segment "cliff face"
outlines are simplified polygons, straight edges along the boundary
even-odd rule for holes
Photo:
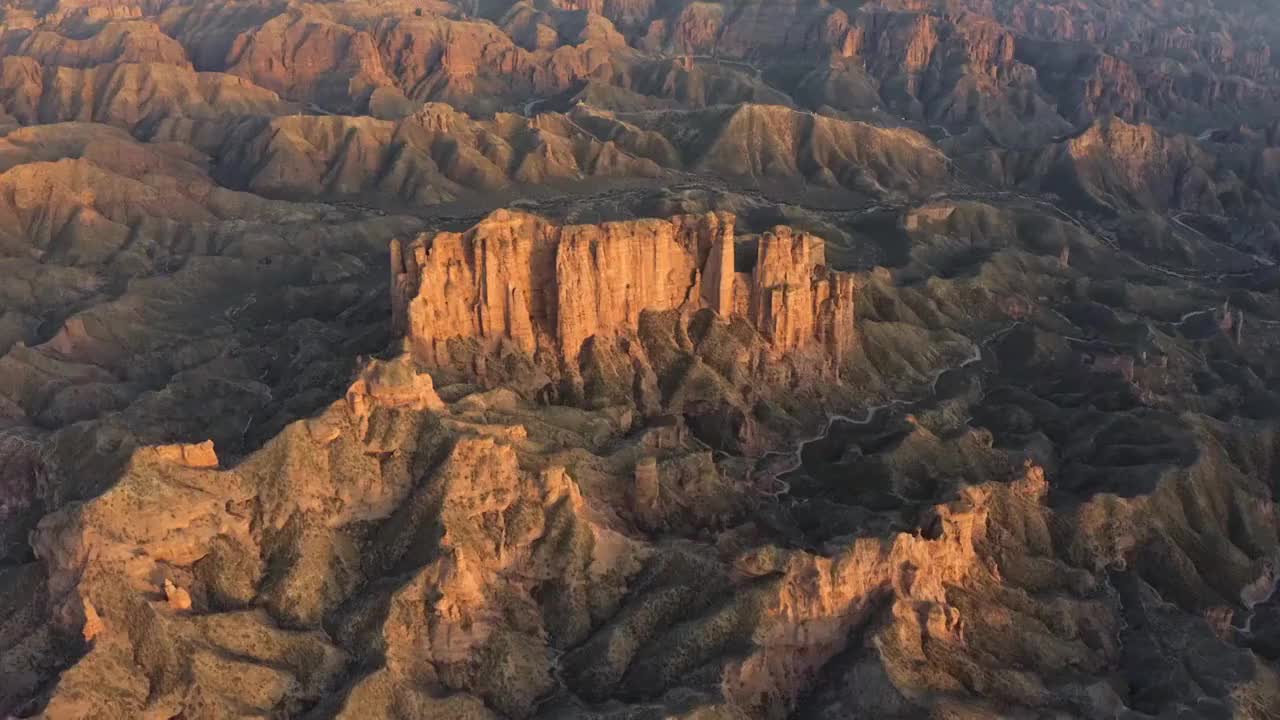
[[[747,301],[751,322],[779,351],[784,352],[817,343],[823,346],[838,363],[848,355],[853,345],[855,284],[852,277],[832,272],[814,272],[819,268],[825,268],[825,247],[821,238],[780,227],[760,238],[755,270],[751,273]]]
[[[737,273],[733,216],[725,213],[575,226],[557,226],[530,214],[499,210],[465,233],[424,234],[406,246],[398,241],[392,246],[394,315],[416,357],[434,366],[451,364],[450,342],[472,339],[493,350],[505,342],[529,356],[544,353],[568,367],[576,366],[585,344],[594,337],[610,338],[638,331],[642,313],[710,309],[724,319],[746,318],[778,354],[820,346],[838,366],[854,345],[854,278],[826,269],[822,239],[781,226],[759,238],[753,270]]]

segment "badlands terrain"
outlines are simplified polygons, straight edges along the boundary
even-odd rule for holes
[[[221,718],[723,720],[950,718],[1280,718],[1280,56],[1280,9],[1256,0],[0,0],[0,717],[211,720]]]

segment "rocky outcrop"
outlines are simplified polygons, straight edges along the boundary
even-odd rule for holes
[[[854,282],[853,277],[825,270],[825,245],[821,238],[780,227],[760,237],[757,255],[746,294],[749,319],[779,352],[785,353],[818,342],[839,365],[850,354],[854,341]]]
[[[112,717],[203,709],[221,716],[294,709],[323,699],[354,704],[339,717],[371,712],[390,717],[407,705],[430,715],[459,704],[486,717],[485,704],[513,717],[526,717],[553,686],[554,647],[571,646],[617,610],[628,583],[652,552],[599,504],[617,488],[588,501],[575,477],[601,478],[590,469],[522,466],[525,453],[548,439],[496,416],[518,417],[520,410],[507,392],[478,395],[447,408],[417,364],[404,357],[366,367],[345,397],[311,418],[295,422],[247,461],[222,469],[212,443],[143,447],[130,454],[118,482],[106,492],[41,522],[33,547],[49,569],[45,586],[58,600],[43,631],[62,633],[77,659],[41,702],[50,715],[79,716],[92,706]],[[2,702],[32,679],[5,668]],[[348,673],[355,658],[379,658],[369,673]],[[340,618],[332,636],[318,628],[328,613]],[[364,522],[377,531],[361,539],[355,527]],[[234,689],[246,676],[254,681],[249,692]],[[146,688],[167,683],[161,694],[150,698]],[[137,652],[147,657],[138,664],[125,660]]]
[[[779,355],[818,347],[838,366],[849,356],[854,344],[854,278],[826,269],[823,240],[782,226],[760,237],[748,271],[738,272],[733,216],[720,214],[610,223],[594,226],[555,226],[533,215],[499,210],[465,233],[426,234],[407,244],[393,243],[393,313],[415,357],[436,366],[452,364],[451,342],[476,341],[493,350],[504,344],[530,356],[543,354],[568,367],[575,367],[588,340],[637,333],[645,312],[713,310],[724,320],[747,319]]]

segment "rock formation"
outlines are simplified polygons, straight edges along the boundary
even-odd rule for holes
[[[837,367],[846,361],[854,346],[854,278],[827,269],[822,239],[781,226],[760,236],[748,271],[738,271],[733,215],[720,214],[610,223],[594,226],[558,226],[532,215],[499,210],[466,232],[423,235],[408,244],[395,241],[392,247],[393,315],[415,357],[433,366],[445,366],[454,362],[449,343],[474,339],[492,350],[505,343],[531,357],[541,352],[566,367],[576,367],[585,344],[591,339],[608,340],[639,332],[643,313],[674,311],[686,314],[708,307],[723,321],[745,318],[778,356],[819,347]]]

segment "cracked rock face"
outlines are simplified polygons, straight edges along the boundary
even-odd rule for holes
[[[28,718],[746,719],[951,718],[1275,718],[1280,707],[1280,439],[1280,283],[1280,133],[1275,8],[1253,0],[898,1],[594,0],[369,2],[0,0],[0,717]]]

